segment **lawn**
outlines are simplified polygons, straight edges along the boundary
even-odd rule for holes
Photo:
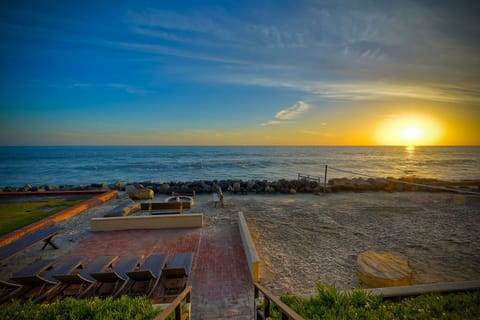
[[[59,198],[61,199],[48,199],[36,201],[30,201],[10,203],[0,203],[0,237],[25,226],[78,204],[84,201],[84,199],[69,200]]]

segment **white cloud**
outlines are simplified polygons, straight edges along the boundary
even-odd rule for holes
[[[267,126],[280,124],[283,122],[276,120],[270,120],[261,124],[263,126]]]
[[[303,101],[298,101],[293,105],[286,109],[280,110],[280,111],[276,113],[275,118],[276,119],[270,120],[261,124],[263,126],[276,125],[284,123],[297,118],[299,116],[310,109],[310,105],[307,103]]]
[[[298,101],[297,103],[286,109],[279,111],[275,116],[276,119],[283,120],[291,120],[295,118],[302,113],[306,111],[310,108],[309,104],[306,103],[302,101]]]

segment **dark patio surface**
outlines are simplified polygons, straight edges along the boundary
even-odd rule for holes
[[[136,255],[143,256],[142,262],[149,254],[159,253],[165,253],[169,254],[167,264],[175,253],[186,252],[195,252],[192,271],[187,284],[192,285],[192,319],[251,319],[253,315],[253,288],[237,224],[191,229],[145,230],[115,231],[111,232],[97,232],[81,242],[62,258],[74,256],[84,256],[86,264],[95,257],[102,255]],[[162,301],[154,297],[155,302],[162,302]],[[154,296],[161,293],[158,289]]]

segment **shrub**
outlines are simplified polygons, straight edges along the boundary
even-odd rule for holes
[[[307,299],[296,296],[282,296],[281,300],[306,319],[420,319],[480,319],[480,291],[464,293],[455,293],[446,295],[434,294],[422,295],[417,297],[401,299],[396,301],[383,301],[382,297],[374,295],[361,289],[356,289],[352,291],[343,293],[338,291],[335,287],[324,284],[317,284],[318,294]]]
[[[31,301],[23,302],[15,301],[0,308],[0,319],[10,320],[37,320],[61,320],[101,320],[132,319],[141,320],[154,319],[161,311],[153,308],[153,302],[145,297],[140,297],[130,298],[124,296],[118,299],[114,299],[110,297],[106,299],[93,298],[82,300],[72,298],[68,298],[49,304],[38,305]]]

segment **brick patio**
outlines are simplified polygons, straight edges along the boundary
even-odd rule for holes
[[[237,224],[225,226],[210,226],[194,229],[144,230],[115,231],[111,232],[97,232],[90,237],[82,241],[72,250],[61,258],[84,255],[86,264],[95,257],[102,255],[137,255],[145,257],[155,253],[166,253],[170,255],[167,264],[175,252],[195,252],[192,270],[188,285],[192,285],[192,319],[251,319],[253,315],[253,286],[246,261]]]

